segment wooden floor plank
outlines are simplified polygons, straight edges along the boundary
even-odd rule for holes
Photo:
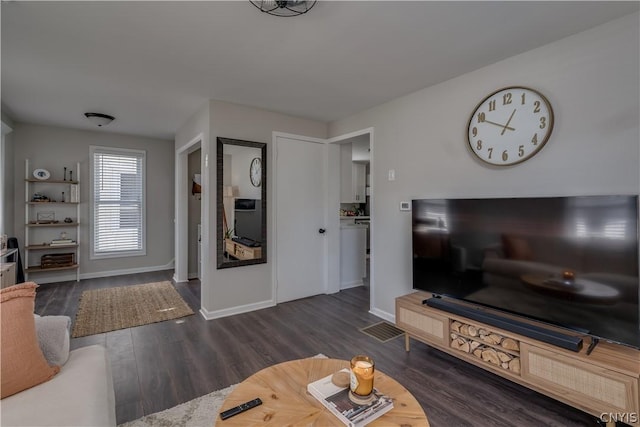
[[[112,365],[116,395],[118,424],[144,415],[162,410],[241,381],[261,369],[273,364],[322,353],[333,358],[348,359],[356,354],[365,353],[373,357],[377,367],[404,385],[422,405],[433,427],[450,426],[596,426],[596,419],[589,415],[492,374],[413,340],[410,353],[405,352],[403,338],[382,343],[358,330],[382,320],[369,313],[369,297],[367,288],[354,288],[331,295],[323,295],[280,304],[273,308],[207,321],[198,312],[200,308],[200,285],[198,280],[174,285],[196,314],[184,318],[81,338],[72,339],[72,349],[98,343],[106,346]],[[172,271],[157,272],[43,285],[37,290],[36,313],[43,315],[68,315],[74,320],[81,291],[87,290],[171,280]]]

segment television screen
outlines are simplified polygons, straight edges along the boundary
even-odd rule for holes
[[[413,288],[479,304],[578,331],[607,340],[640,348],[639,298],[638,196],[579,196],[573,197],[482,199],[430,199],[412,200]]]

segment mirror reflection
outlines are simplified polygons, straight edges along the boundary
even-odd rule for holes
[[[266,145],[262,143],[217,137],[217,268],[225,268],[262,263],[266,262]]]

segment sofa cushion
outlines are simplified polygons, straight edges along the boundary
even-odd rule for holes
[[[1,349],[2,355],[0,364],[1,386],[1,399],[49,380],[59,372],[59,366],[49,366],[38,344],[35,328],[34,311],[35,289],[39,286],[31,282],[27,282],[0,290],[1,330]]]
[[[70,316],[44,316],[34,315],[35,319],[35,326],[39,345],[47,362],[51,365],[64,365],[68,360],[70,348],[70,336],[69,329],[71,322]]]
[[[99,344],[72,350],[68,362],[63,366],[59,374],[49,381],[2,400],[2,410],[0,414],[0,425],[7,426],[116,426],[115,399],[110,365],[105,348]]]
[[[524,238],[508,235],[502,235],[501,239],[506,257],[510,259],[516,260],[529,261],[533,260],[533,253],[528,241]]]

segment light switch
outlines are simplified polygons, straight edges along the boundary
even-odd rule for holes
[[[395,169],[390,169],[388,172],[388,180],[390,181],[394,181],[395,179]]]
[[[411,210],[411,206],[410,202],[405,201],[401,201],[400,204],[400,211],[409,211]]]

